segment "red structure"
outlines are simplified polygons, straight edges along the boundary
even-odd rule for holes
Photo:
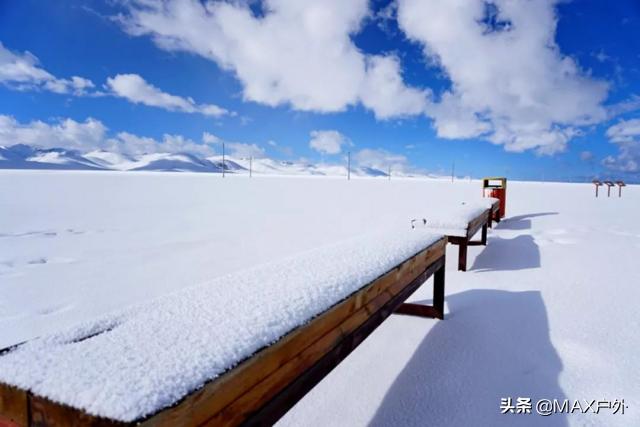
[[[483,179],[483,197],[492,197],[500,200],[499,219],[504,217],[506,213],[506,201],[507,179],[506,177],[487,177]]]

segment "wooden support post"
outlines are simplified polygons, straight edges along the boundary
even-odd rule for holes
[[[482,226],[481,237],[481,244],[484,246],[486,246],[487,242],[487,236],[488,226],[489,225],[485,224]],[[489,216],[488,223],[492,222]]]
[[[395,313],[398,314],[410,315],[419,317],[430,318],[444,319],[444,308],[445,286],[445,260],[443,256],[441,266],[434,274],[433,305],[429,306],[421,304],[411,303],[403,303],[396,309]]]
[[[439,319],[444,319],[444,309],[445,287],[445,264],[443,261],[443,265],[435,272],[434,277],[434,293],[433,304],[438,313],[440,313]]]
[[[460,271],[466,271],[467,267],[467,257],[468,239],[463,239],[459,245],[458,269]]]

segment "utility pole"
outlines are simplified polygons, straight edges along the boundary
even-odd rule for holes
[[[249,176],[251,179],[252,175],[252,156],[250,156],[249,169]]]
[[[455,166],[455,161],[453,161],[452,166],[451,178],[451,182],[454,182]]]
[[[224,179],[225,175],[225,144],[223,140],[222,145],[222,176]]]
[[[351,159],[350,150],[348,153],[348,160],[347,175],[347,179],[350,180],[350,175]]]

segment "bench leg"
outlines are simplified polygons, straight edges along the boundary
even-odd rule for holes
[[[487,224],[484,224],[482,228],[481,240],[481,244],[484,246],[486,246],[487,242],[487,234],[488,228]],[[491,221],[489,218],[489,222]]]
[[[444,262],[441,268],[435,272],[434,277],[434,307],[436,311],[439,315],[435,317],[440,319],[444,319],[444,309],[445,287],[445,267]]]
[[[434,274],[433,306],[429,306],[415,303],[402,303],[395,311],[396,314],[401,314],[429,318],[444,319],[445,278],[445,267],[444,256],[442,265]]]
[[[459,271],[466,271],[467,261],[467,255],[468,239],[466,239],[460,243],[459,246],[458,268]]]

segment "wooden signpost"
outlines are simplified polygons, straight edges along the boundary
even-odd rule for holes
[[[600,186],[603,185],[601,181],[597,180],[593,180],[593,184],[595,185],[595,195],[596,199],[598,197],[599,189]]]
[[[618,185],[619,189],[619,197],[621,197],[622,186],[623,187],[627,185],[623,182],[625,181],[618,180],[620,181],[616,181],[616,185]]]
[[[604,181],[604,183],[607,187],[607,197],[610,197],[610,193],[611,187],[613,187],[615,185],[612,181],[606,180],[608,181]]]

